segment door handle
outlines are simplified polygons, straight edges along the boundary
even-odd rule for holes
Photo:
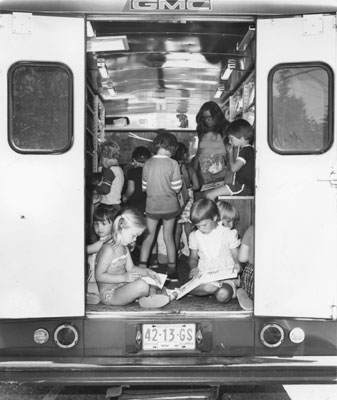
[[[330,182],[331,185],[335,187],[337,187],[337,172],[331,172],[330,177],[328,178],[318,178],[317,181],[324,182]]]

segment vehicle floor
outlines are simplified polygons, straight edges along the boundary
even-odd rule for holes
[[[172,313],[176,314],[194,312],[208,313],[217,312],[240,312],[247,313],[240,306],[236,298],[225,304],[217,302],[214,296],[206,296],[202,297],[190,295],[187,295],[182,298],[171,302],[162,308],[158,309],[141,309],[137,301],[125,306],[108,306],[101,303],[96,305],[88,304],[86,308],[87,313],[105,312],[125,312],[156,311]],[[169,281],[164,285],[168,288],[171,289],[182,285],[188,281],[189,268],[188,263],[188,258],[183,255],[179,257],[177,264],[177,269],[178,281]],[[158,268],[154,269],[156,272],[163,273],[167,272],[167,264],[159,264]],[[133,254],[134,262],[137,263],[137,254]]]

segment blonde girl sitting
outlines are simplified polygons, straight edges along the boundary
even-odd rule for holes
[[[143,216],[137,210],[129,209],[124,209],[115,219],[112,228],[112,238],[107,243],[103,245],[97,256],[97,264],[95,274],[96,281],[98,286],[100,299],[103,304],[108,305],[126,305],[138,300],[141,307],[152,307],[157,308],[166,305],[169,301],[167,296],[156,294],[149,296],[150,285],[141,278],[148,276],[159,282],[157,273],[149,269],[134,266],[132,259],[129,252],[128,246],[135,241],[138,236],[142,234],[146,226],[146,222]]]

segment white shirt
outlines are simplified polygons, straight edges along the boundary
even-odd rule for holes
[[[238,232],[234,229],[232,230],[219,224],[216,228],[209,233],[205,234],[198,230],[191,232],[189,239],[189,247],[193,250],[198,250],[199,261],[198,262],[198,269],[202,272],[224,269],[232,271],[234,266],[234,260],[230,250],[236,248],[240,245],[240,240],[238,237]]]

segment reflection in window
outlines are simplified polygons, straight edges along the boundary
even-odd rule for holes
[[[277,152],[286,154],[313,153],[325,152],[332,142],[332,86],[332,73],[326,66],[309,64],[305,65],[300,65],[277,67],[271,72],[271,84],[269,85],[271,105],[269,140],[270,146]]]
[[[9,142],[14,150],[24,153],[58,153],[66,151],[72,144],[72,72],[62,64],[35,62],[19,62],[12,66],[8,73],[9,81]]]

